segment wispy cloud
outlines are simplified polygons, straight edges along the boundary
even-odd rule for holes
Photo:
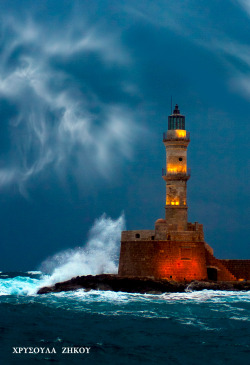
[[[250,16],[250,1],[248,0],[238,0],[239,4],[243,7],[244,11],[245,9]]]
[[[107,67],[109,71],[108,76],[112,77],[112,69],[123,68],[132,61],[120,43],[118,38],[94,26],[90,27],[71,19],[71,27],[56,32],[30,20],[26,22],[7,17],[1,27],[0,48],[0,99],[12,104],[16,115],[5,116],[5,128],[10,134],[11,144],[0,164],[0,187],[8,186],[11,182],[17,184],[24,194],[29,180],[41,173],[45,174],[48,169],[67,174],[67,166],[76,178],[85,180],[96,173],[107,178],[112,177],[112,167],[116,162],[117,158],[124,159],[130,158],[136,134],[140,129],[139,123],[135,121],[136,111],[129,108],[123,100],[111,97],[107,102],[107,95],[99,91],[88,76],[88,68],[92,73],[91,56],[97,58],[99,67],[98,74],[104,79],[97,79],[99,86],[109,82],[107,75]],[[125,98],[129,93],[123,85],[127,82],[121,77],[113,87],[112,92]],[[76,74],[73,62],[81,62],[86,77]],[[84,169],[87,173],[78,173]]]
[[[237,32],[232,31],[232,27],[227,29],[225,26],[220,27],[221,17],[216,11],[221,10],[225,10],[223,4],[216,3],[216,0],[210,3],[202,2],[196,6],[190,1],[183,2],[180,6],[180,2],[171,2],[166,5],[166,2],[159,0],[146,7],[141,3],[138,3],[126,8],[134,16],[152,24],[158,27],[166,28],[184,38],[199,47],[204,48],[215,55],[218,59],[228,71],[228,85],[249,99],[250,93],[250,46],[247,38],[242,39]],[[238,0],[227,3],[231,9],[230,17],[236,9],[247,24],[247,20],[250,16],[250,0]],[[246,16],[242,16],[242,9]],[[233,30],[238,30],[235,26]],[[216,23],[219,19],[220,23]]]

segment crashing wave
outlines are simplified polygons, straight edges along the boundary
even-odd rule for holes
[[[10,278],[0,279],[0,295],[32,295],[36,294],[38,286],[39,286],[40,280],[27,277],[18,276],[14,278]]]

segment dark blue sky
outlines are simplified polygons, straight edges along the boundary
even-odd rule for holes
[[[188,151],[188,165],[193,170],[188,186],[189,221],[198,221],[204,224],[206,240],[214,249],[218,258],[250,258],[249,238],[250,192],[249,122],[250,106],[250,2],[246,0],[152,1],[65,1],[7,1],[0,0],[0,241],[1,245],[0,270],[35,269],[47,257],[59,251],[84,245],[89,230],[95,219],[105,213],[114,219],[125,213],[127,229],[153,228],[156,218],[164,217],[165,185],[161,177],[161,169],[165,164],[165,152],[161,133],[167,129],[167,116],[170,112],[170,96],[178,104],[182,113],[186,115],[186,126],[191,135],[191,142]]]

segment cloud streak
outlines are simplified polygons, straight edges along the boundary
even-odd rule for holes
[[[97,174],[107,178],[112,177],[112,168],[118,159],[130,159],[137,132],[142,129],[136,121],[137,112],[128,107],[124,101],[128,95],[131,87],[124,87],[126,80],[122,78],[112,85],[114,95],[121,94],[120,99],[110,97],[107,102],[107,95],[98,90],[108,81],[107,76],[113,77],[112,71],[117,69],[121,70],[132,61],[116,37],[106,33],[93,26],[89,27],[72,19],[70,30],[63,30],[58,34],[32,21],[22,22],[6,17],[1,30],[2,35],[0,43],[0,98],[14,107],[15,115],[5,115],[3,123],[10,136],[10,148],[1,159],[0,172],[0,188],[14,183],[18,185],[21,192],[25,195],[30,181],[41,174],[45,175],[48,170],[56,171],[60,175],[71,173],[80,184]],[[99,74],[104,79],[98,78],[96,87],[88,76],[92,59],[96,59]],[[81,67],[75,67],[74,62],[81,62],[85,75],[81,75]]]
[[[223,11],[226,17],[226,10],[231,9],[230,15],[232,18],[232,12],[238,12],[247,26],[249,22],[250,12],[250,0],[240,0],[228,3],[228,9],[225,9],[224,4],[218,4],[215,0],[208,4],[204,0],[194,7],[193,1],[188,1],[180,5],[178,2],[168,3],[159,0],[146,7],[141,3],[127,7],[127,11],[137,18],[145,21],[159,27],[168,29],[198,46],[204,48],[214,55],[223,65],[228,71],[229,80],[228,85],[238,93],[249,99],[250,95],[250,49],[248,39],[241,37],[232,31],[230,27],[222,26],[225,22],[221,18],[219,11]],[[238,27],[234,27],[235,32]],[[242,9],[244,15],[242,18]]]

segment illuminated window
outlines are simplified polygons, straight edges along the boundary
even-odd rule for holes
[[[177,162],[175,163],[168,163],[167,166],[167,173],[170,174],[186,173],[187,169],[186,164],[180,164]],[[179,161],[183,161],[181,160],[180,159],[184,159],[180,157],[179,159]]]
[[[171,205],[179,205],[179,201],[171,201]]]

